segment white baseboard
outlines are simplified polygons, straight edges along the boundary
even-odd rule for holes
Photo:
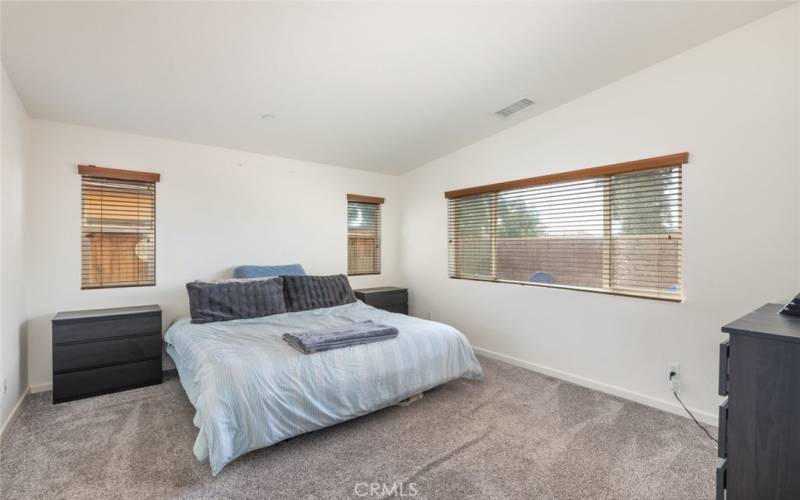
[[[16,420],[19,415],[22,404],[30,392],[30,388],[28,387],[19,398],[15,405],[8,416],[5,421],[0,428],[0,442],[2,442],[5,437],[6,433],[11,427]]]
[[[44,383],[40,384],[34,384],[30,386],[30,391],[32,394],[44,392],[53,390],[52,389],[52,383]]]
[[[478,347],[473,347],[474,351],[479,354],[530,370],[570,382],[575,384],[636,402],[687,418],[690,418],[678,403],[655,398],[642,394],[562,371]],[[690,408],[697,419],[704,423],[714,426],[718,426],[718,415],[703,411]]]

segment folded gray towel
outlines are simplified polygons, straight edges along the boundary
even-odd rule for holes
[[[399,333],[397,328],[369,321],[346,325],[323,328],[311,331],[294,333],[285,333],[282,338],[291,346],[302,353],[307,354],[333,349],[385,340],[397,337]]]

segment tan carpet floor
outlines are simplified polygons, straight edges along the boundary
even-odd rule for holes
[[[0,498],[8,499],[243,499],[252,498],[303,499],[379,498],[369,492],[369,483],[387,484],[387,490],[373,490],[374,494],[393,493],[397,497],[427,499],[711,499],[714,495],[715,446],[690,420],[482,357],[486,377],[481,381],[455,381],[428,392],[423,399],[407,407],[394,407],[247,454],[228,466],[215,478],[206,462],[198,463],[191,453],[196,431],[192,424],[193,409],[174,375],[162,384],[53,406],[50,393],[30,395],[0,448]]]

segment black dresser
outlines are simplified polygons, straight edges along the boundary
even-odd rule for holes
[[[358,299],[371,306],[388,311],[397,313],[408,314],[408,293],[406,288],[392,287],[376,287],[372,288],[365,288],[353,290]]]
[[[719,407],[719,459],[717,473],[717,500],[757,500],[800,499],[800,319],[777,314],[782,305],[768,304],[723,327],[722,331],[729,334],[729,339],[720,345],[719,394],[728,397]]]
[[[59,312],[52,321],[53,386],[53,402],[56,403],[153,384],[162,383],[162,365],[161,308],[156,305],[67,312]]]

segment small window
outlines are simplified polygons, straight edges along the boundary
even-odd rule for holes
[[[347,194],[348,204],[347,217],[348,229],[348,275],[381,274],[381,209],[384,199],[375,197]]]
[[[80,166],[82,193],[82,226],[81,249],[82,261],[81,284],[82,289],[141,286],[155,286],[155,183],[160,179],[158,174],[111,169],[89,166]]]
[[[688,161],[688,153],[667,156],[448,192],[449,277],[547,286],[680,301],[683,297],[682,262],[682,165]]]

